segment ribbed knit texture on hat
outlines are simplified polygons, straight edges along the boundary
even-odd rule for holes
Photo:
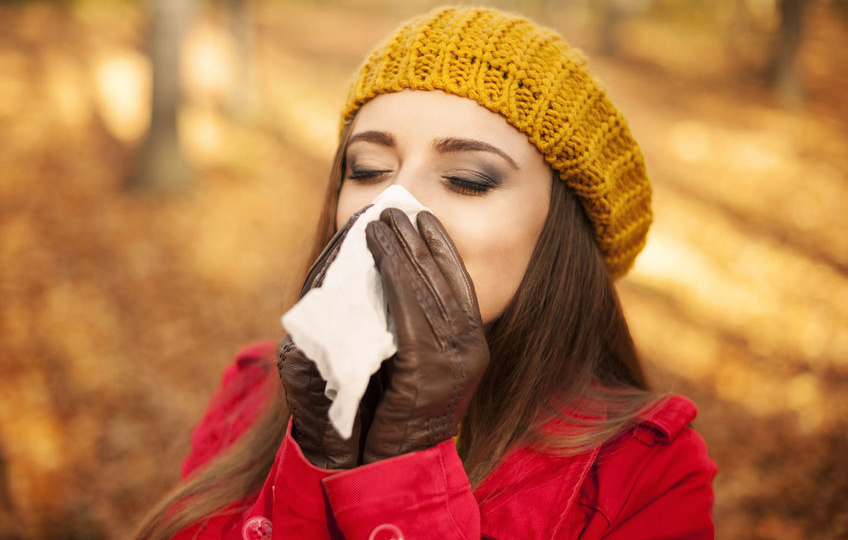
[[[363,104],[380,94],[406,90],[437,90],[474,100],[484,107],[503,116],[513,126],[526,135],[578,198],[594,229],[594,235],[612,277],[625,274],[643,247],[651,220],[651,189],[641,152],[624,119],[589,72],[584,57],[566,44],[558,34],[518,16],[491,9],[448,6],[405,23],[369,55],[353,80],[343,112],[342,124],[349,122]]]

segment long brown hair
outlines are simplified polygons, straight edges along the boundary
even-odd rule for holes
[[[463,421],[458,450],[472,484],[476,486],[497,464],[509,448],[517,443],[530,444],[561,454],[575,454],[598,446],[617,435],[658,400],[650,392],[612,280],[593,238],[588,220],[579,204],[559,178],[554,175],[548,216],[521,284],[506,311],[488,328],[487,335],[492,359]],[[543,426],[553,419],[562,419],[554,432],[548,432]]]
[[[225,513],[232,514],[247,509],[237,506],[241,500],[260,489],[269,473],[277,451],[283,439],[289,415],[278,379],[275,359],[269,359],[264,366],[268,373],[264,400],[267,404],[249,429],[230,446],[179,483],[143,517],[133,536],[138,539],[169,539],[185,528],[203,521],[212,516]],[[318,221],[312,251],[308,261],[316,260],[335,230],[335,212],[341,178],[344,170],[344,153],[351,131],[348,127],[343,132],[333,165],[330,180],[325,195],[325,204]],[[300,274],[305,277],[308,268],[303,267]]]
[[[472,485],[476,487],[514,445],[529,444],[563,455],[575,454],[605,443],[633,424],[635,418],[659,399],[650,393],[611,278],[591,234],[590,226],[577,200],[554,173],[549,213],[522,282],[504,313],[486,331],[491,353],[491,362],[464,419],[457,448]],[[268,362],[270,389],[267,406],[257,421],[238,441],[172,490],[143,520],[135,538],[168,539],[182,529],[217,514],[243,511],[238,502],[261,489],[283,437],[288,413],[284,408],[273,362]],[[345,127],[337,150],[311,260],[317,256],[334,231],[335,210],[345,169],[344,155],[353,123]],[[546,430],[547,422],[558,417],[576,429]]]

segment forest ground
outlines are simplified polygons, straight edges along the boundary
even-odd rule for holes
[[[147,507],[175,482],[190,430],[235,351],[245,342],[282,336],[278,320],[302,271],[335,141],[337,118],[348,76],[377,39],[410,14],[409,8],[360,10],[335,4],[267,1],[254,4],[254,88],[240,117],[222,112],[221,91],[234,83],[215,79],[219,64],[204,75],[204,51],[227,49],[210,16],[195,30],[197,82],[180,116],[184,152],[196,172],[192,188],[171,195],[129,192],[123,188],[145,122],[135,97],[144,78],[144,15],[131,2],[23,3],[0,7],[0,352],[0,538],[123,538]],[[646,21],[626,27],[626,51],[614,57],[593,53],[591,36],[569,13],[551,13],[549,22],[582,46],[642,145],[654,184],[655,221],[647,248],[619,288],[633,332],[656,388],[688,395],[700,406],[697,428],[717,463],[715,516],[720,539],[834,538],[848,534],[848,263],[848,111],[844,106],[848,41],[845,22],[816,3],[802,57],[806,104],[782,109],[726,41]]]

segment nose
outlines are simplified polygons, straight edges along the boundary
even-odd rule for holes
[[[392,179],[392,185],[398,185],[404,187],[416,199],[425,206],[429,206],[428,201],[431,201],[435,192],[433,189],[439,187],[437,182],[433,180],[433,172],[423,160],[408,160],[399,167]]]

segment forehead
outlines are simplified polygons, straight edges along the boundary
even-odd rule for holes
[[[520,156],[526,153],[528,158],[538,152],[525,136],[506,121],[504,117],[488,110],[475,101],[439,91],[404,91],[379,95],[363,105],[357,114],[353,134],[368,131],[388,131],[401,143],[414,144],[421,143],[430,144],[432,140],[450,137],[478,139],[502,147],[508,148]]]

